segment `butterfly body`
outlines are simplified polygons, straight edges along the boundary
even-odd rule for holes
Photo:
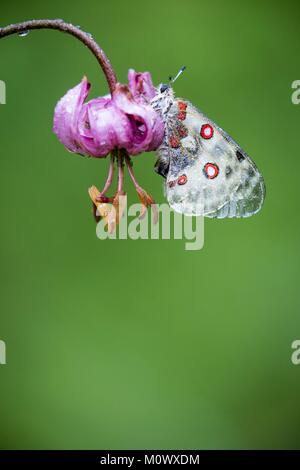
[[[201,215],[220,218],[229,217],[248,217],[258,212],[263,204],[265,193],[264,181],[253,161],[249,157],[230,136],[189,102],[179,98],[175,98],[173,89],[169,86],[162,91],[162,85],[152,103],[153,108],[161,114],[165,124],[165,134],[163,142],[158,150],[158,159],[156,165],[156,171],[165,178],[165,193],[170,205],[175,211],[189,215]]]

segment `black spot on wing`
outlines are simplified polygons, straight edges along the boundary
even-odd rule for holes
[[[256,173],[253,167],[251,165],[248,170],[248,174],[250,178],[254,177]]]
[[[237,158],[239,162],[240,162],[244,161],[246,157],[238,150],[237,149],[236,154]]]
[[[158,158],[157,162],[156,160],[155,166],[154,168],[156,172],[164,178],[166,178],[169,171],[170,161],[162,158]]]
[[[232,172],[232,168],[228,165],[227,167],[226,165],[225,174],[226,178],[229,178],[231,176]]]

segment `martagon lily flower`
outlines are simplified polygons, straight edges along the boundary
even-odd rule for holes
[[[134,174],[130,157],[157,149],[162,142],[164,134],[164,124],[160,116],[150,104],[157,92],[154,86],[149,72],[139,73],[130,68],[128,75],[128,85],[118,83],[112,66],[104,53],[89,33],[85,33],[78,27],[60,20],[33,20],[0,28],[0,38],[16,33],[24,37],[30,29],[42,29],[47,28],[54,29],[71,34],[83,42],[94,54],[102,68],[107,80],[110,93],[104,96],[87,101],[91,85],[85,75],[80,83],[66,93],[57,104],[55,108],[53,130],[57,137],[70,152],[89,157],[102,158],[111,155],[107,180],[100,192],[94,185],[89,190],[89,194],[93,202],[94,215],[97,220],[104,216],[109,231],[113,231],[122,212],[119,206],[120,197],[125,195],[123,187],[124,173],[123,168],[125,163],[142,205],[141,217],[145,212],[148,206],[155,208],[154,200],[138,183]],[[116,193],[111,197],[106,196],[113,180],[115,161],[118,168],[118,183]]]
[[[164,126],[160,117],[153,109],[149,103],[155,93],[155,89],[152,84],[150,74],[140,74],[130,69],[129,74],[129,86],[117,84],[112,96],[109,96],[93,99],[85,103],[90,89],[90,84],[85,76],[80,84],[71,89],[58,103],[55,109],[53,130],[59,139],[69,151],[92,157],[105,157],[116,148],[125,150],[131,155],[136,155],[140,153],[155,150],[161,143],[164,133]],[[136,90],[136,82],[132,83],[136,78],[139,82],[139,88]]]

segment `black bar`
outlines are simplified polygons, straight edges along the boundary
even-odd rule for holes
[[[239,468],[253,468],[253,464],[269,464],[273,462],[286,466],[287,462],[292,460],[299,462],[299,450],[249,450],[245,451],[223,450],[216,451],[208,450],[118,450],[16,450],[4,450],[0,452],[0,463],[19,465],[24,463],[37,464],[41,465],[45,463],[54,465],[58,463],[75,466],[98,468],[102,466],[113,465],[120,465],[125,468],[137,468],[145,465],[150,468],[156,465],[191,465],[195,467],[209,468],[206,465],[217,466],[224,469],[228,465],[239,464]]]

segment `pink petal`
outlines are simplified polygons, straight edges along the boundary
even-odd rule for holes
[[[126,117],[117,107],[111,99],[99,98],[91,101],[85,105],[85,111],[87,115],[90,128],[89,133],[81,134],[81,140],[83,144],[92,156],[100,157],[105,156],[116,147],[123,148],[128,144],[130,138],[129,127]]]
[[[126,115],[130,126],[130,138],[128,143],[125,147],[129,154],[134,155],[146,151],[154,150],[161,144],[164,134],[164,124],[160,117],[153,109],[150,105],[138,103],[134,100],[127,86],[123,85],[118,85],[113,97],[113,99],[118,108]]]
[[[132,69],[129,69],[128,76],[129,88],[133,96],[137,100],[142,100],[146,102],[150,102],[157,92],[152,82],[151,74],[148,72],[140,73],[136,72]]]
[[[55,109],[54,116],[53,131],[61,142],[72,152],[87,154],[84,148],[81,147],[78,137],[77,125],[78,117],[84,101],[89,93],[90,84],[85,76],[80,84],[69,90],[57,104]]]

